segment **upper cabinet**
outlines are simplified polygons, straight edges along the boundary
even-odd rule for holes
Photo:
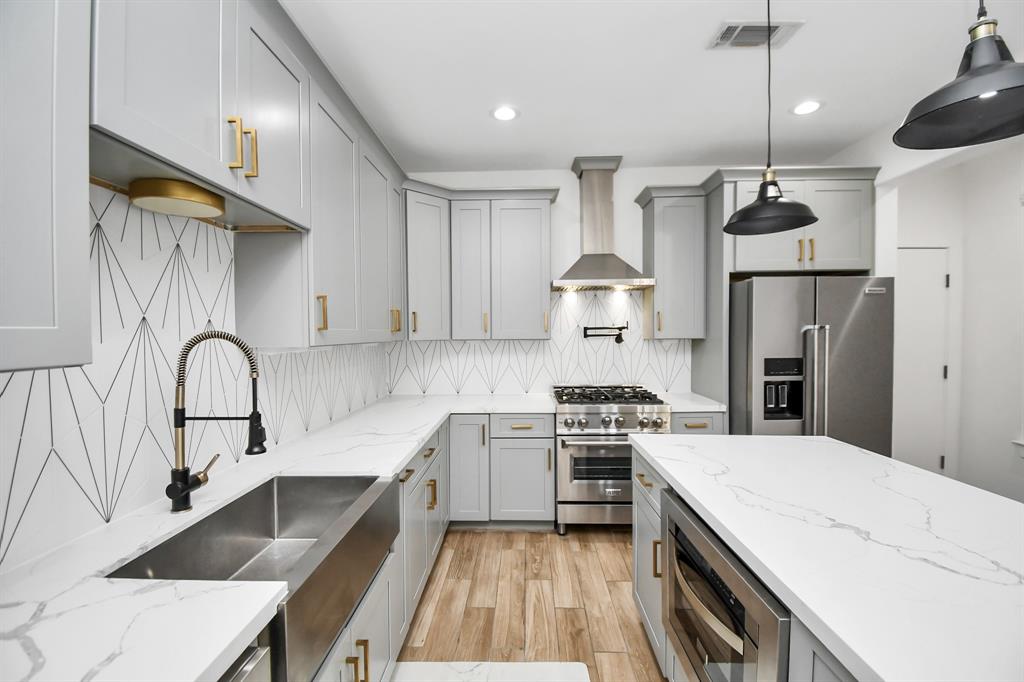
[[[306,69],[282,38],[256,9],[253,1],[239,3],[237,40],[238,100],[241,122],[234,124],[236,142],[241,128],[243,172],[239,178],[239,195],[302,226],[309,226],[310,205],[309,160],[309,96],[310,78]]]
[[[735,237],[735,271],[774,271],[803,270],[806,263],[806,240],[803,228],[769,234],[742,236]],[[755,200],[760,185],[760,181],[744,181],[735,183],[736,207],[746,206]],[[784,198],[806,203],[804,182],[793,181],[780,183]]]
[[[406,191],[408,304],[409,311],[408,326],[410,340],[442,340],[451,338],[450,203],[447,199],[415,191]]]
[[[452,339],[487,339],[491,337],[491,202],[486,200],[457,200],[451,202]]]
[[[511,199],[491,201],[491,258],[492,280],[491,292],[493,319],[492,339],[544,339],[550,337],[550,309],[551,287],[550,256],[550,200],[521,200]]]
[[[706,256],[705,233],[705,199],[698,188],[676,188],[661,187],[645,189],[636,200],[643,207],[643,234],[644,272],[654,276],[655,287],[644,290],[643,317],[643,337],[659,339],[700,338],[705,337],[705,266]]]
[[[402,192],[400,187],[392,185],[389,192],[388,211],[388,279],[389,301],[389,329],[391,341],[405,338],[404,312],[406,308],[406,272],[405,227]]]
[[[85,364],[91,361],[89,255],[88,148],[89,49],[90,3],[38,0],[34,2],[0,2],[0,110],[4,121],[0,129],[0,300],[0,371]]]
[[[375,160],[368,152],[363,152],[360,162],[359,199],[359,231],[360,235],[359,262],[360,273],[358,290],[361,304],[361,328],[363,341],[389,341],[393,324],[390,301],[389,280],[389,228],[388,223],[390,187],[388,179],[382,168],[383,164]]]

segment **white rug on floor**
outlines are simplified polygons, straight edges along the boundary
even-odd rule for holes
[[[402,662],[397,664],[391,682],[590,682],[587,665],[577,662]]]

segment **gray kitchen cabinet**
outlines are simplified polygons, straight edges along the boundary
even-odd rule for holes
[[[675,434],[702,435],[724,434],[724,413],[680,413],[672,412],[671,417],[671,432]]]
[[[838,660],[808,629],[804,624],[795,617],[791,617],[789,664],[789,682],[855,682],[855,678]]]
[[[406,285],[405,224],[403,211],[402,192],[399,186],[391,186],[388,197],[388,280],[389,302],[389,328],[390,340],[402,340],[407,336],[403,322],[406,305]]]
[[[439,437],[440,465],[438,494],[440,507],[442,530],[442,539],[450,521],[450,493],[451,489],[450,478],[450,431],[448,422],[444,422],[438,430]],[[441,548],[439,542],[437,550]]]
[[[490,454],[488,434],[488,415],[452,415],[449,420],[450,518],[456,521],[490,521]]]
[[[359,199],[359,232],[360,238],[359,263],[360,335],[363,341],[386,341],[390,339],[392,323],[389,271],[389,229],[388,225],[390,182],[378,163],[370,153],[363,151],[360,161]]]
[[[450,207],[447,199],[407,190],[406,195],[408,304],[409,312],[408,327],[410,340],[443,340],[451,338]]]
[[[407,616],[411,617],[422,594],[426,582],[428,569],[427,526],[427,504],[430,498],[426,482],[428,477],[424,475],[406,482],[406,492],[402,530],[405,540],[405,594],[407,606]]]
[[[346,627],[338,637],[319,670],[313,678],[313,682],[360,682],[359,677],[362,672],[360,663],[357,659],[354,665],[346,660],[350,657],[357,658],[351,653],[354,647],[351,629]]]
[[[0,129],[0,298],[0,370],[82,365],[91,361],[89,262],[89,174],[88,109],[89,105],[90,5],[85,2],[41,0],[32,2],[0,2],[0,110],[4,121]]]
[[[804,228],[808,251],[804,269],[819,270],[869,270],[873,264],[874,242],[874,183],[869,180],[809,180],[804,183],[804,201],[810,205],[820,220]]]
[[[509,199],[491,201],[491,339],[550,339],[550,307],[551,289],[550,254],[550,201]]]
[[[451,202],[451,257],[452,339],[491,339],[491,202],[486,200],[457,200]]]
[[[360,236],[358,228],[357,195],[359,164],[358,139],[352,128],[320,87],[314,83],[312,88],[311,129],[311,232],[305,236],[312,264],[310,305],[311,345],[329,345],[362,341],[360,322]],[[267,235],[252,235],[249,239],[254,240]]]
[[[230,165],[241,152],[236,139],[243,127],[256,121],[231,124],[228,119],[239,115],[236,99],[236,0],[217,0],[199,3],[183,3],[173,0],[139,2],[130,0],[107,0],[93,3],[93,57],[91,119],[94,126],[222,187],[236,189],[241,170]]]
[[[444,534],[444,518],[442,506],[442,496],[441,483],[444,452],[438,451],[433,458],[426,474],[426,490],[427,494],[426,507],[426,519],[427,549],[430,562],[435,559],[439,551]]]
[[[639,483],[634,483],[633,500],[633,596],[644,628],[661,670],[667,672],[666,661],[666,634],[662,619],[662,554],[661,523],[658,514],[646,500],[643,489]]]
[[[735,270],[744,272],[771,271],[792,271],[804,269],[807,257],[807,248],[803,229],[796,229],[772,234],[740,236],[735,237]],[[745,206],[755,200],[760,185],[760,181],[742,181],[736,183],[736,208]],[[806,203],[805,188],[803,181],[781,181],[780,185],[784,197]]]
[[[243,122],[243,171],[238,179],[238,193],[243,197],[299,225],[308,226],[310,213],[309,97],[310,79],[307,69],[275,29],[256,8],[256,0],[241,0],[238,4],[237,44],[238,110]]]
[[[527,521],[554,521],[555,515],[554,440],[545,438],[491,438],[490,443],[490,516],[492,520]]]
[[[696,189],[682,188],[675,195],[670,191],[652,192],[650,188],[638,197],[637,203],[643,202],[643,236],[644,272],[654,276],[656,281],[654,288],[644,290],[643,305],[643,337],[659,339],[700,338],[705,337],[705,200]]]

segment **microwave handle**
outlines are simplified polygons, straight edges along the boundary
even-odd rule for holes
[[[677,563],[673,562],[675,576],[684,597],[698,617],[720,638],[729,646],[742,656],[744,643],[742,638],[732,631],[730,627],[717,618],[700,600],[682,575]]]

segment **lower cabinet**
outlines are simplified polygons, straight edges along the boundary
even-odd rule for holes
[[[449,420],[450,432],[450,514],[453,521],[488,521],[490,517],[490,450],[487,436],[489,415],[452,415]]]
[[[407,488],[405,497],[404,514],[402,521],[402,532],[405,542],[405,579],[406,603],[413,605],[411,609],[407,609],[407,616],[411,618],[424,587],[427,575],[427,502],[429,498],[426,484],[427,476],[420,476],[416,483]]]
[[[490,515],[491,520],[546,521],[555,519],[554,460],[554,440],[546,438],[495,438],[490,441]]]
[[[663,672],[667,674],[669,669],[666,665],[666,635],[662,619],[662,546],[660,517],[648,502],[640,485],[634,483],[633,500],[633,587],[634,599],[653,651]]]
[[[797,619],[797,618],[791,617],[789,670],[789,682],[855,682],[855,678],[821,642]]]
[[[724,434],[724,413],[671,413],[671,432],[675,434],[702,435]]]

